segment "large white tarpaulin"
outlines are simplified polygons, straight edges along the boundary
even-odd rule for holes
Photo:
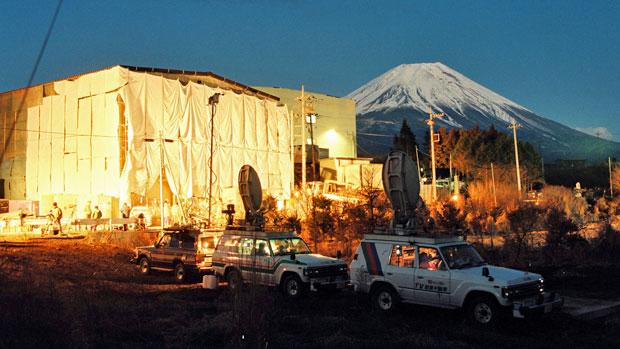
[[[182,198],[206,197],[211,183],[212,195],[220,205],[236,201],[238,171],[244,163],[253,166],[259,173],[265,192],[283,198],[290,198],[292,167],[290,153],[290,121],[287,109],[273,101],[193,82],[186,83],[154,74],[134,71],[119,66],[53,84],[57,95],[43,97],[42,105],[29,108],[27,124],[28,129],[26,175],[26,196],[32,200],[48,194],[76,194],[88,196],[105,195],[128,199],[131,193],[144,196],[158,183],[161,165],[171,192]],[[209,97],[221,92],[218,104],[213,109],[209,102]]]

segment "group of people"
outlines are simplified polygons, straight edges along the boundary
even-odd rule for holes
[[[163,225],[168,226],[182,223],[182,209],[177,203],[173,203],[172,208],[166,199],[163,205]],[[62,234],[62,227],[61,220],[63,216],[63,213],[57,202],[53,202],[52,208],[49,212],[48,217],[49,222],[48,225],[52,226],[54,231],[60,231]],[[98,205],[93,206],[90,200],[85,203],[81,217],[83,219],[92,219],[97,220],[102,219],[103,215]],[[130,218],[131,208],[125,201],[120,209],[121,217],[125,219]],[[98,224],[97,223],[91,224],[90,229],[94,232],[97,228]],[[128,231],[128,224],[123,224],[123,230]],[[142,213],[142,222],[137,222],[144,224],[144,216]]]
[[[184,223],[183,222],[183,213],[182,208],[175,202],[171,207],[168,200],[164,200],[163,209],[163,226],[170,226]]]
[[[63,211],[59,206],[57,202],[53,202],[52,207],[47,216],[48,218],[48,230],[53,230],[55,235],[59,232],[62,233],[62,225]],[[88,201],[84,208],[83,215],[82,219],[102,219],[102,213],[97,204],[91,210],[91,203],[92,202]],[[97,224],[91,226],[91,230],[96,230]],[[73,217],[73,213],[71,213],[71,217]]]
[[[87,201],[86,205],[85,205],[82,218],[87,219],[101,219],[103,215],[98,205],[94,205],[94,209],[91,209],[91,201]],[[94,231],[96,230],[98,224],[95,224],[91,225],[91,230]]]

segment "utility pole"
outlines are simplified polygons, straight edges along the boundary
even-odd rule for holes
[[[451,180],[453,178],[452,163],[452,154],[450,151],[449,156],[449,166],[450,176]]]
[[[419,182],[421,183],[422,179],[421,178],[420,164],[419,163],[418,147],[416,144],[415,148],[416,158],[417,170]]]
[[[513,123],[507,127],[513,129],[513,135],[515,152],[516,174],[517,181],[517,185],[519,196],[521,195],[521,187],[520,170],[519,165],[518,146],[516,130],[522,126],[516,122],[516,119],[513,119]]]
[[[494,207],[497,207],[496,189],[495,185],[494,170],[494,169],[492,161],[491,164],[491,168],[492,182],[492,186],[494,202]]]
[[[306,187],[306,136],[305,113],[305,103],[304,88],[304,84],[301,87],[301,111],[302,133],[302,141],[301,158],[302,162],[301,166],[302,178],[302,189],[305,193]]]
[[[431,156],[432,178],[432,201],[435,201],[437,199],[436,180],[436,171],[434,145],[435,142],[434,137],[434,132],[433,127],[435,118],[439,118],[444,116],[444,113],[432,113],[432,109],[433,108],[429,107],[429,118],[426,123],[429,125],[430,131],[430,146]]]
[[[313,132],[314,124],[316,124],[317,116],[316,114],[310,114],[305,117],[305,118],[304,122],[310,126],[310,130],[311,150],[312,172],[312,181],[316,181],[317,179],[315,178],[316,174],[316,163],[315,152],[314,139]]]
[[[613,190],[612,170],[611,162],[611,159],[612,158],[608,157],[609,174],[610,186],[610,194],[612,199],[614,195]]]

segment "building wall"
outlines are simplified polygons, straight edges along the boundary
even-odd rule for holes
[[[283,199],[290,197],[292,167],[290,154],[291,132],[288,112],[285,107],[278,107],[276,98],[265,97],[262,93],[241,93],[226,89],[236,84],[227,80],[219,87],[211,87],[218,82],[211,76],[190,76],[136,71],[120,66],[110,68],[25,89],[0,94],[0,121],[2,125],[2,139],[7,149],[0,167],[0,178],[4,179],[5,198],[42,201],[42,211],[53,201],[59,201],[62,208],[77,207],[78,212],[89,199],[93,205],[113,198],[124,201],[136,195],[146,197],[147,204],[159,199],[159,184],[160,152],[164,151],[164,194],[174,192],[182,198],[204,197],[208,172],[211,109],[207,99],[216,92],[223,93],[214,118],[213,194],[220,206],[237,201],[237,174],[242,164],[250,164],[259,172],[264,190]],[[103,208],[104,213],[113,215],[117,211],[111,203]],[[26,90],[28,95],[22,108],[18,107]],[[167,142],[158,142],[161,134]]]
[[[306,112],[318,114],[318,118],[314,128],[314,142],[322,148],[328,148],[330,157],[357,157],[356,142],[356,130],[355,103],[352,99],[336,97],[314,92],[304,92],[309,97],[306,108]],[[290,111],[294,113],[295,126],[294,131],[294,144],[302,144],[301,133],[301,121],[300,114],[301,106],[298,99],[301,94],[300,90],[275,87],[255,87],[255,88],[280,98],[281,103],[286,104]],[[308,131],[307,138],[311,137]]]

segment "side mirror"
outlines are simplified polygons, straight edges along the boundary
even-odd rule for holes
[[[294,252],[292,254],[291,252],[290,259],[292,260],[296,260],[296,256]]]
[[[342,253],[339,249],[337,252],[337,256],[336,257],[337,259],[341,259],[342,257]]]
[[[488,267],[483,267],[482,270],[482,276],[487,277],[491,274],[490,273]]]
[[[158,242],[155,242],[153,246],[155,247],[153,248],[159,248],[160,246]]]

